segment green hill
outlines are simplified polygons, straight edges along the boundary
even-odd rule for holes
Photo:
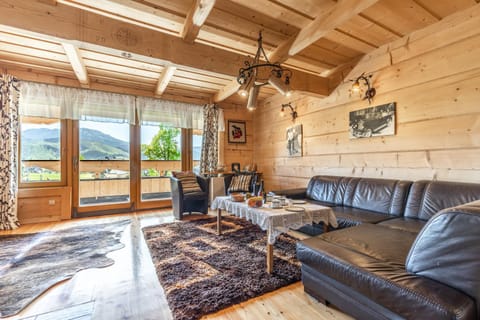
[[[80,154],[84,160],[103,160],[108,159],[123,160],[127,160],[129,155],[129,144],[125,141],[117,139],[98,130],[84,128],[80,128]],[[21,149],[22,160],[59,160],[60,156],[58,131],[54,129],[48,129],[41,128],[37,129],[29,129],[22,132]]]

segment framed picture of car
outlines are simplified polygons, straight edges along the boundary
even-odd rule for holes
[[[229,120],[228,123],[228,143],[246,143],[246,125],[245,121],[241,121]]]
[[[389,135],[395,135],[395,122],[396,102],[390,103],[354,111],[349,112],[349,135],[350,139],[355,139]]]

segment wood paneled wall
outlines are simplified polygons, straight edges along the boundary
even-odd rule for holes
[[[480,182],[480,85],[480,10],[478,6],[471,10],[453,15],[433,25],[380,48],[362,59],[330,96],[324,99],[301,96],[288,100],[276,97],[269,99],[255,114],[254,159],[263,173],[267,189],[304,187],[312,175],[322,174],[407,179],[411,180],[428,179],[473,182]],[[363,72],[373,73],[373,84],[378,91],[371,106],[392,102],[396,102],[396,135],[349,140],[348,123],[349,112],[369,107],[368,102],[349,95],[350,80]],[[281,104],[289,101],[297,107],[298,117],[295,124],[303,124],[303,157],[288,158],[286,146],[286,127],[293,125],[289,117],[281,118],[279,114]]]
[[[246,165],[253,162],[254,129],[253,116],[255,112],[249,112],[246,107],[246,101],[244,105],[238,105],[223,103],[219,103],[220,107],[224,108],[225,129],[228,130],[228,120],[240,120],[246,122],[246,144],[228,143],[228,132],[226,131],[220,139],[221,140],[220,147],[223,151],[223,155],[221,155],[220,163],[225,165],[225,171],[231,171],[231,164],[235,162],[240,163],[242,169]]]
[[[71,187],[47,187],[46,188],[24,189],[20,189],[18,195],[18,218],[21,224],[55,221],[66,220],[71,218]]]

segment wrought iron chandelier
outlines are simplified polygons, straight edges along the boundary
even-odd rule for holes
[[[291,96],[290,85],[290,79],[292,75],[291,70],[284,68],[278,63],[271,63],[268,58],[262,46],[262,33],[259,31],[258,48],[253,61],[244,61],[244,67],[239,69],[239,73],[237,77],[237,81],[241,86],[238,92],[241,96],[248,97],[247,108],[250,110],[255,110],[260,89],[260,87],[269,84],[282,94],[287,96]]]

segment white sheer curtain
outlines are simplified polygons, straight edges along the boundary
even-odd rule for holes
[[[139,121],[142,124],[155,123],[161,122],[168,125],[179,128],[183,128],[202,129],[203,123],[203,111],[201,106],[192,104],[144,97],[137,97],[137,109]]]
[[[20,115],[63,119],[86,120],[117,122],[135,124],[135,96],[83,89],[29,82],[23,82],[21,87],[20,104]]]
[[[105,92],[30,82],[22,82],[20,98],[20,115],[61,119],[88,120],[129,123],[135,125],[135,112],[137,112],[140,124],[153,124],[162,123],[179,128],[203,129],[204,119],[202,106],[193,104],[166,100]],[[218,126],[220,131],[225,131],[223,110],[219,109]]]

